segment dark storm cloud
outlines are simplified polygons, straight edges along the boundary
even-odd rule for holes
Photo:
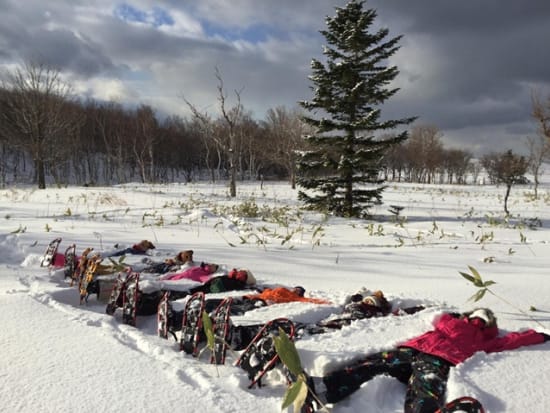
[[[32,44],[32,47],[25,48],[19,52],[25,60],[36,60],[47,63],[58,68],[62,71],[70,71],[76,73],[84,77],[90,77],[96,74],[114,70],[114,65],[110,58],[104,55],[100,47],[92,42],[77,38],[74,33],[66,30],[57,30],[49,31],[40,29],[30,35],[26,44]]]
[[[318,31],[325,29],[325,17],[335,15],[334,6],[345,7],[346,0],[205,0],[113,1],[101,0],[60,0],[53,2],[38,0],[0,0],[0,65],[16,64],[26,59],[41,56],[79,79],[87,92],[110,97],[109,88],[133,101],[140,99],[166,113],[185,115],[182,94],[200,107],[214,111],[217,105],[215,67],[220,68],[229,96],[233,90],[241,90],[242,103],[260,119],[267,109],[280,105],[295,106],[297,101],[312,98],[308,78],[311,58],[320,58],[324,40]],[[401,48],[391,60],[401,70],[396,82],[400,90],[383,109],[387,117],[419,116],[418,122],[434,124],[458,146],[471,146],[473,142],[488,144],[493,139],[517,145],[534,127],[530,116],[531,94],[535,89],[547,94],[550,88],[550,48],[546,47],[550,34],[550,1],[544,0],[452,0],[367,0],[366,7],[378,10],[375,25],[389,27],[391,36],[402,35]]]
[[[391,35],[404,35],[401,49],[398,53],[406,56],[409,60],[399,60],[401,75],[407,76],[408,82],[402,85],[405,96],[398,97],[389,105],[392,113],[413,109],[420,122],[429,122],[441,128],[446,134],[459,136],[462,129],[472,133],[472,127],[483,128],[486,134],[493,128],[496,141],[500,135],[501,142],[521,150],[521,139],[533,133],[534,126],[530,116],[532,91],[539,90],[548,93],[550,85],[550,50],[547,45],[547,40],[550,36],[550,2],[542,0],[525,2],[508,0],[466,1],[439,1],[417,0],[410,2],[378,0],[370,0],[367,5],[377,9],[380,22],[389,28]],[[430,57],[420,66],[411,59],[425,52]],[[464,136],[463,142],[470,143],[470,136]],[[509,136],[508,141],[501,136]]]
[[[531,26],[545,23],[550,12],[550,3],[543,0],[536,0],[524,2],[515,0],[488,0],[478,1],[466,0],[458,2],[450,0],[435,1],[429,0],[402,1],[382,0],[369,0],[366,4],[378,10],[390,19],[399,20],[406,23],[402,27],[410,32],[419,33],[426,33],[435,36],[449,32],[487,34],[492,35],[499,32],[504,32],[517,27]]]
[[[73,30],[61,27],[55,23],[56,19],[64,21],[70,26],[73,20],[72,16],[63,14],[64,10],[60,9],[56,10],[52,5],[45,5],[32,7],[32,1],[15,3],[2,5],[2,15],[0,19],[0,41],[4,48],[4,62],[20,63],[24,61],[32,61],[46,63],[64,72],[68,71],[76,73],[84,77],[89,77],[107,71],[111,71],[115,69],[114,65],[110,58],[103,53],[101,45],[79,33],[77,29]],[[54,23],[50,28],[49,23]]]

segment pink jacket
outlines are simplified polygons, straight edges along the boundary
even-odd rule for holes
[[[481,328],[471,323],[465,318],[456,318],[449,314],[445,314],[435,323],[435,329],[405,342],[399,347],[410,347],[425,353],[437,356],[455,365],[464,361],[480,350],[489,353],[515,349],[522,346],[537,344],[544,342],[543,335],[531,329],[521,332],[512,332],[498,338],[498,327]]]
[[[198,267],[193,267],[186,270],[180,273],[169,274],[161,279],[168,280],[173,280],[188,279],[202,283],[208,281],[212,276],[212,272],[200,266],[196,266]]]

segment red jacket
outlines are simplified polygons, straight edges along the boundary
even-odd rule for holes
[[[537,344],[544,342],[544,336],[533,330],[509,333],[502,337],[498,337],[498,327],[481,328],[472,323],[466,318],[456,318],[449,314],[445,314],[435,323],[435,329],[403,343],[400,347],[410,347],[425,353],[437,356],[455,365],[464,361],[480,350],[489,353],[515,349],[522,346]]]

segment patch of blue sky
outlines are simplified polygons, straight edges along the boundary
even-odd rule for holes
[[[124,21],[131,22],[137,22],[151,25],[154,27],[158,27],[164,25],[174,25],[174,20],[166,10],[159,7],[155,7],[150,10],[141,10],[127,3],[123,3],[116,6],[114,12],[115,16]]]
[[[242,28],[229,28],[221,26],[209,21],[202,21],[202,25],[205,32],[209,37],[220,37],[229,41],[246,41],[254,44],[266,41],[270,37],[285,39],[287,35],[285,31],[272,26],[260,24],[255,24]]]

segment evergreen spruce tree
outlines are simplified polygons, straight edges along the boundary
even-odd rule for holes
[[[369,207],[381,202],[384,186],[379,174],[384,154],[393,146],[407,139],[407,131],[392,133],[387,132],[414,121],[414,117],[392,120],[381,120],[381,105],[397,92],[397,88],[390,89],[388,85],[399,72],[396,66],[386,67],[387,59],[399,49],[398,43],[402,36],[387,39],[389,30],[384,28],[372,33],[368,31],[377,15],[374,9],[363,9],[364,1],[352,0],[343,8],[336,8],[336,15],[326,19],[328,29],[320,31],[328,43],[323,52],[326,57],[326,65],[314,58],[311,63],[312,73],[309,77],[313,84],[314,95],[311,101],[298,102],[307,112],[304,121],[315,128],[315,134],[304,137],[309,144],[309,150],[302,152],[298,159],[299,177],[297,182],[301,189],[298,196],[309,208],[330,212],[341,217],[367,217]],[[376,136],[375,132],[386,132],[381,136]]]

